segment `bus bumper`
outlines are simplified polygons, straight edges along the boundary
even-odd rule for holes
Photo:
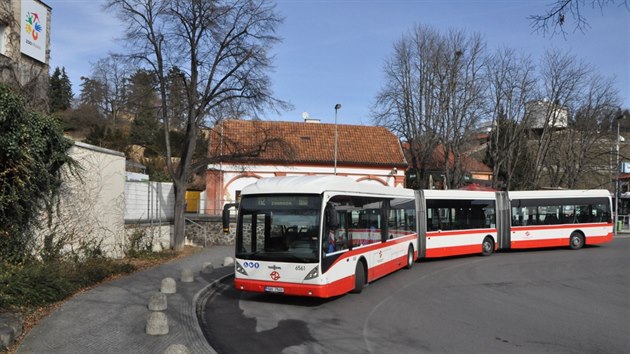
[[[326,298],[332,297],[346,293],[353,289],[354,285],[354,275],[326,285],[289,283],[281,282],[273,282],[236,278],[233,283],[236,290],[261,293],[273,293],[287,295]]]

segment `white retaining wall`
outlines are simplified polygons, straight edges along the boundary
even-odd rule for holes
[[[37,247],[43,247],[47,241],[59,245],[63,245],[62,252],[83,252],[98,248],[104,255],[115,258],[122,257],[125,243],[124,222],[123,218],[125,206],[124,194],[125,168],[125,156],[120,152],[110,150],[75,141],[68,153],[77,162],[77,167],[74,173],[64,166],[60,196],[60,200],[49,220],[45,213],[40,217],[44,218],[41,228],[37,230],[38,240]]]

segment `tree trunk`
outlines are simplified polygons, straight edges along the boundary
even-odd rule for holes
[[[175,195],[174,218],[174,228],[173,233],[172,250],[179,251],[183,250],[185,241],[185,195],[186,190],[185,185],[185,181],[175,181]]]

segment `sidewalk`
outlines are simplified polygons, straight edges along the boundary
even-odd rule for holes
[[[190,353],[215,353],[214,349],[207,343],[197,323],[196,310],[196,299],[202,291],[214,281],[232,272],[232,266],[222,267],[224,257],[234,257],[234,246],[213,246],[193,255],[105,283],[85,293],[76,295],[47,317],[31,330],[18,349],[18,353],[162,353],[172,344],[182,344],[189,348]],[[177,293],[167,295],[168,310],[164,311],[168,319],[169,333],[163,336],[148,336],[145,331],[146,322],[149,316],[148,303],[152,294],[160,291],[161,282],[166,276],[177,280]],[[195,275],[195,280],[192,284],[180,282],[181,269],[191,268]],[[204,262],[212,262],[215,269],[211,274],[199,274]]]

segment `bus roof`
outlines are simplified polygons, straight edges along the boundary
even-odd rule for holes
[[[279,177],[263,178],[254,183],[242,188],[241,195],[286,193],[287,194],[321,194],[325,192],[362,193],[368,194],[400,196],[414,198],[414,190],[404,188],[381,186],[372,183],[358,182],[349,177],[341,176],[290,176],[288,177]]]
[[[601,197],[610,197],[611,195],[609,191],[604,189],[595,189],[591,190],[545,190],[523,191],[512,191],[508,192],[510,200],[517,199],[542,199],[565,198]]]
[[[479,191],[457,190],[423,190],[424,195],[426,199],[451,199],[455,200],[462,199],[496,199],[495,192],[485,191]]]

